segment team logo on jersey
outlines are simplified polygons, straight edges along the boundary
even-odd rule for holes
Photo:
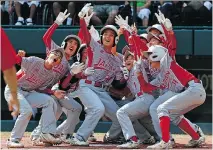
[[[168,70],[163,74],[163,79],[161,83],[161,87],[169,89],[175,92],[177,92],[181,90],[182,90],[183,86],[182,85],[178,80],[174,74],[174,73]]]
[[[113,71],[113,73],[116,69],[116,67],[115,67],[111,64],[112,62],[107,61],[109,60],[105,61],[104,60],[100,58],[97,64],[94,65],[95,69],[102,69],[107,71],[111,71],[109,72]]]

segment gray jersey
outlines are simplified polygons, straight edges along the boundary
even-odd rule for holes
[[[65,55],[64,55],[60,64],[59,65],[54,67],[53,69],[55,76],[55,77],[52,83],[50,84],[52,85],[56,84],[59,80],[65,76],[69,71],[70,66],[68,61],[66,59]],[[47,46],[46,49],[46,54],[48,55],[51,51],[55,49],[60,48],[52,39],[51,43],[51,47],[50,50]]]
[[[141,72],[142,73],[145,80],[148,81],[148,79],[144,66],[143,62],[141,65],[137,67],[137,64],[134,65],[130,71],[129,78],[127,81],[127,85],[133,95],[136,95],[137,93],[141,92],[140,85],[137,75],[137,72]]]
[[[33,57],[22,57],[21,70],[20,69],[17,73],[18,83],[18,87],[23,88],[21,89],[29,91],[33,90],[38,89],[42,87],[48,86],[53,81],[54,77],[54,72],[51,70],[47,70],[44,66],[44,60],[40,58],[32,56]]]
[[[159,69],[151,68],[150,64],[148,60],[149,59],[142,59],[144,64],[144,67],[146,71],[149,78],[149,79],[152,78],[156,78],[160,71]]]
[[[171,57],[170,57],[168,53],[166,53],[166,55],[162,58],[160,64],[161,62],[160,67],[161,65],[160,69],[160,73],[157,75],[156,79],[155,79],[150,82],[151,84],[156,86],[159,87],[166,89],[168,89],[174,92],[178,92],[177,93],[181,91],[184,87],[184,86],[176,76],[173,71],[175,71],[171,69],[175,67],[170,66],[172,65],[171,62],[173,61]]]
[[[105,85],[110,85],[111,83],[114,79],[119,80],[124,77],[120,68],[122,65],[122,60],[117,56],[115,56],[106,52],[101,44],[91,39],[90,44],[94,54],[93,59],[92,66],[94,67],[95,71],[96,72],[92,75],[87,77],[87,79],[92,81],[99,82],[100,82]]]

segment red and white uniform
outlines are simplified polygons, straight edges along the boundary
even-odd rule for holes
[[[60,46],[59,46],[51,39],[54,32],[58,26],[55,22],[46,32],[44,36],[43,35],[43,40],[46,47],[46,55],[48,55],[51,51],[55,49],[60,48]],[[56,75],[55,79],[52,85],[56,84],[60,79],[66,75],[69,71],[70,66],[68,61],[66,59],[65,55],[64,55],[60,64],[59,65],[54,67],[53,70]]]
[[[195,131],[196,129],[195,127],[189,120],[185,119],[183,115],[198,106],[205,102],[206,95],[205,90],[201,82],[196,77],[180,66],[171,58],[167,52],[165,56],[161,59],[160,72],[156,78],[149,83],[144,83],[142,87],[144,91],[149,91],[153,90],[157,88],[166,89],[170,89],[155,100],[153,104],[150,107],[150,116],[151,114],[153,124],[158,135],[162,138],[162,129],[164,132],[164,129],[160,128],[159,122],[159,118],[167,116],[166,117],[168,121],[168,116],[173,123],[173,124],[178,125],[182,129],[181,123],[184,119]],[[164,126],[169,129],[169,126],[165,125]],[[167,136],[169,136],[169,132],[168,134]]]

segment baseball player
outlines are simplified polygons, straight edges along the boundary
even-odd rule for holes
[[[149,32],[147,38],[148,43],[147,46],[155,45],[162,45],[168,48],[169,49],[169,53],[175,61],[176,45],[176,41],[174,33],[171,29],[172,29],[172,25],[170,21],[171,20],[165,19],[165,18],[162,13],[158,16],[156,13],[156,15],[159,19],[159,23],[160,21],[161,25],[158,24],[154,25],[146,30]],[[157,106],[160,104],[155,101],[151,106],[149,110],[152,117],[152,121],[156,131],[159,137],[162,137],[159,124],[159,120],[156,113]],[[159,69],[153,68],[150,65],[149,61],[144,57],[141,57],[144,59],[142,59],[147,75],[151,75],[151,79],[149,80],[156,78],[156,77],[159,73]],[[126,38],[130,36],[131,30],[129,30],[128,24],[125,23],[128,22],[121,17],[117,17],[116,21],[121,27],[121,25],[125,27],[124,34],[124,36],[128,36]],[[132,39],[128,41],[130,46],[134,49],[136,48],[136,44],[140,45],[136,42],[140,42],[139,40],[135,39],[134,38],[135,44]],[[141,42],[141,51],[145,51],[149,48],[147,47],[147,49],[145,44],[144,46],[145,41]],[[156,99],[159,95],[159,90],[156,90],[154,96]],[[170,136],[170,140],[172,143],[173,146],[175,143],[174,139],[173,139],[171,133]],[[163,93],[169,89],[165,89],[160,91],[160,93]],[[161,33],[165,33],[165,35],[163,34]],[[133,37],[136,38],[138,37]]]
[[[81,41],[79,37],[75,35],[68,35],[63,41],[61,45],[61,46],[64,50],[65,55],[62,59],[62,60],[61,64],[53,68],[53,70],[55,73],[55,77],[52,83],[50,84],[53,86],[69,72],[70,72],[71,76],[73,76],[83,71],[84,67],[85,66],[81,63],[75,64],[72,63],[73,62],[73,58],[76,54],[81,45]],[[67,118],[59,127],[58,125],[57,132],[58,134],[62,134],[62,139],[65,143],[69,143],[69,141],[74,130],[79,121],[79,116],[81,112],[82,108],[80,104],[75,101],[72,97],[68,96],[64,97],[66,98],[62,97],[60,101],[58,98],[55,98],[57,104],[60,105],[67,116]],[[43,37],[43,40],[46,46],[46,50],[47,56],[49,52],[50,52],[54,49],[59,47],[51,38],[54,32],[58,26],[62,24],[65,19],[70,15],[65,13],[68,11],[66,9],[64,13],[60,12],[56,19],[54,24],[49,28]],[[38,144],[40,140],[38,138],[40,134],[41,128],[40,124],[35,130],[36,131],[32,132],[31,138],[34,142],[34,146]],[[56,115],[57,120],[60,116],[62,112],[59,108],[56,114]],[[46,91],[52,91],[50,85],[50,87],[42,91],[46,94]],[[70,65],[68,61],[71,61],[71,70],[70,69]]]
[[[20,103],[20,114],[17,119],[14,126],[13,130],[12,130],[10,139],[7,142],[7,146],[8,148],[12,147],[19,148],[25,147],[20,141],[25,131],[32,114],[32,108],[42,108],[42,119],[41,123],[43,127],[42,128],[42,134],[41,134],[43,142],[47,142],[55,144],[59,144],[62,142],[57,138],[53,135],[56,133],[56,121],[54,113],[54,110],[57,106],[53,102],[52,98],[41,93],[36,92],[35,90],[41,87],[47,86],[51,83],[55,76],[52,69],[55,65],[56,66],[61,63],[61,60],[63,56],[63,49],[58,48],[54,50],[48,55],[46,60],[36,57],[28,57],[28,58],[17,55],[16,59],[16,63],[21,65],[21,69],[17,72],[18,84],[18,99]],[[9,104],[11,96],[11,92],[7,85],[5,91],[5,98]],[[56,91],[53,93],[57,97],[62,96],[61,91]]]
[[[116,27],[109,25],[102,28],[100,33],[101,37],[101,44],[95,41],[91,36],[87,28],[86,24],[84,20],[84,16],[91,10],[91,4],[86,4],[79,13],[80,21],[80,26],[84,34],[86,40],[86,44],[90,46],[93,52],[93,56],[92,67],[94,65],[95,73],[89,76],[85,79],[81,79],[79,83],[79,97],[84,106],[87,108],[86,111],[87,114],[83,123],[72,140],[71,145],[83,145],[87,146],[90,145],[86,142],[89,136],[92,132],[96,126],[99,120],[104,114],[112,120],[112,125],[110,129],[107,134],[109,134],[112,138],[116,138],[121,132],[120,126],[118,121],[116,117],[116,112],[118,109],[118,107],[112,98],[108,94],[103,87],[110,85],[114,79],[121,83],[126,82],[121,80],[123,76],[121,71],[119,67],[120,67],[122,63],[120,59],[112,54],[111,55],[111,51],[112,47],[116,45],[118,40]]]
[[[151,46],[147,52],[144,52],[144,55],[148,58],[150,62],[152,67],[160,69],[160,73],[158,75],[154,80],[149,83],[145,81],[141,73],[140,78],[143,82],[143,91],[149,92],[157,88],[167,89],[171,90],[165,93],[154,101],[162,103],[157,107],[157,114],[160,121],[160,126],[162,134],[162,141],[147,148],[158,149],[172,148],[169,135],[170,127],[170,120],[175,124],[181,129],[192,137],[192,138],[186,146],[190,147],[194,147],[201,146],[205,142],[205,138],[201,129],[197,125],[193,124],[187,119],[183,115],[191,110],[204,103],[206,97],[206,93],[200,80],[199,80],[193,75],[184,69],[175,62],[169,54],[167,49],[161,46],[155,45],[157,46]],[[171,118],[175,115],[176,117]]]
[[[120,108],[117,112],[117,117],[122,128],[123,133],[127,142],[124,144],[118,146],[118,148],[137,148],[140,144],[137,136],[133,127],[131,120],[133,120],[141,118],[145,116],[148,116],[149,112],[149,108],[153,101],[154,101],[154,97],[149,93],[143,93],[142,89],[141,89],[139,81],[137,77],[137,72],[141,72],[145,75],[148,82],[148,78],[144,69],[143,64],[137,65],[133,63],[134,59],[134,54],[132,54],[129,50],[130,56],[125,61],[125,63],[126,67],[122,68],[124,76],[124,77],[127,81],[127,85],[131,91],[135,96],[135,100],[127,104]]]
[[[19,113],[20,106],[19,102],[17,98],[17,82],[16,73],[16,69],[14,65],[16,64],[16,57],[15,50],[9,40],[4,30],[1,27],[1,42],[5,44],[1,44],[1,53],[2,51],[1,58],[1,68],[3,72],[4,76],[4,79],[9,88],[11,92],[11,99],[8,103],[9,109],[9,111],[14,111],[10,114],[13,116],[17,116]],[[16,110],[13,109],[13,107],[16,107]]]

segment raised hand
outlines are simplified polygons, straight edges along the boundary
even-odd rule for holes
[[[120,67],[121,71],[122,70],[124,77],[125,80],[128,80],[129,78],[129,72],[127,68],[125,67]]]
[[[21,57],[25,57],[26,53],[24,50],[19,50],[17,55]]]
[[[91,3],[87,3],[81,10],[78,15],[80,18],[84,18],[84,17],[90,10],[92,13],[93,9],[93,6],[91,6]]]
[[[155,13],[155,17],[156,16],[159,23],[164,25],[167,30],[170,31],[172,30],[172,25],[171,21],[167,18],[166,19],[164,15],[159,9],[159,14]]]
[[[55,21],[55,23],[58,23],[56,24],[61,25],[66,18],[71,14],[69,12],[67,15],[67,8],[64,13],[62,12],[59,13]]]

